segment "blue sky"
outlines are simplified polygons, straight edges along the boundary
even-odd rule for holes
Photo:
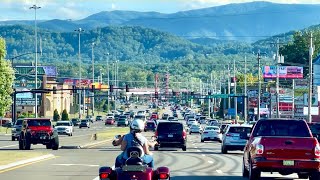
[[[256,0],[0,0],[0,20],[30,20],[34,19],[34,13],[28,8],[36,3],[42,8],[37,13],[37,19],[70,19],[75,20],[84,18],[92,14],[104,11],[121,10],[144,11],[153,11],[165,13],[169,13],[215,6],[232,3],[250,2]],[[281,3],[296,3],[313,4],[320,3],[319,0],[268,0],[266,1]]]

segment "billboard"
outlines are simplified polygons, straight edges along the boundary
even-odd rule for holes
[[[302,79],[303,77],[303,67],[295,66],[280,66],[278,67],[279,71],[279,78],[286,79]],[[277,66],[264,66],[263,69],[263,78],[270,79],[276,78],[277,76]]]

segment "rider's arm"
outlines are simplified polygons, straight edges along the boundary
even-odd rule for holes
[[[121,143],[121,150],[124,151],[125,150],[127,145],[127,142],[124,138]]]
[[[146,142],[143,146],[143,151],[144,149],[145,154],[149,155],[153,154],[149,151],[149,143],[147,140]]]
[[[113,145],[116,146],[117,146],[121,145],[123,140],[124,136],[122,136],[118,139],[113,141]]]
[[[155,142],[152,142],[148,141],[147,144],[148,142],[148,147],[152,148],[157,144],[156,140]]]

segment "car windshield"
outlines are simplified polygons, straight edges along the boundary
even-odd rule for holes
[[[64,123],[59,123],[59,122],[55,125],[58,126],[70,126],[70,124],[66,122]]]
[[[191,128],[198,128],[200,127],[196,125],[192,125]]]
[[[220,129],[217,127],[206,127],[205,130],[213,130],[218,131]]]
[[[28,120],[28,126],[51,126],[51,121],[47,120]]]
[[[179,123],[159,123],[158,127],[157,129],[158,133],[173,132],[179,132],[183,131],[183,125]]]
[[[23,120],[17,120],[15,124],[16,125],[22,125]]]
[[[251,127],[230,127],[228,133],[245,133],[243,132],[250,133],[251,131]]]
[[[283,136],[302,137],[311,137],[306,124],[304,121],[288,120],[265,120],[267,121],[262,121],[258,124],[256,126],[255,130],[253,133],[253,137],[260,136]]]

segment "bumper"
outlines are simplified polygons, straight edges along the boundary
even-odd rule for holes
[[[20,132],[14,132],[16,133],[12,133],[12,137],[19,138]]]
[[[186,140],[182,141],[158,141],[159,146],[162,147],[174,147],[181,148],[185,146],[186,146]]]
[[[227,150],[239,150],[243,151],[245,146],[246,145],[224,145]]]
[[[60,133],[58,130],[58,134],[61,135],[59,134],[64,135],[68,135],[72,133],[70,132],[64,131],[60,131]]]
[[[220,141],[223,139],[221,137],[217,137],[211,136],[212,137],[208,136],[204,136],[200,138],[203,140],[208,141]]]
[[[267,172],[279,172],[288,171],[293,173],[304,172],[320,172],[320,160],[294,160],[294,165],[290,166],[283,165],[283,160],[268,160],[262,157],[258,157],[260,158],[254,158],[253,161],[253,168],[257,168],[262,171]]]

